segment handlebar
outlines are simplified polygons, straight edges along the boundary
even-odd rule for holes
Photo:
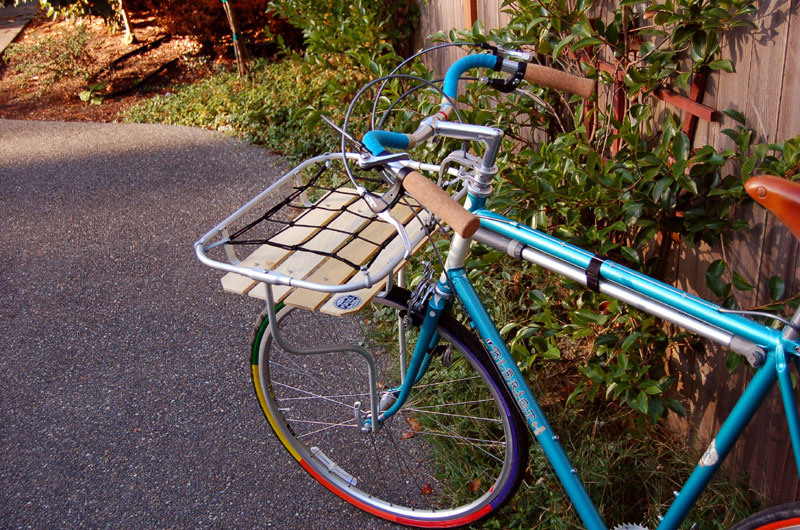
[[[487,68],[514,74],[515,84],[521,79],[546,87],[564,91],[589,98],[595,90],[595,81],[543,66],[508,59],[499,55],[485,54],[475,54],[464,57],[456,62],[449,68],[444,80],[443,97],[440,111],[436,117],[446,122],[453,109],[451,102],[457,95],[458,81],[467,70],[478,68]],[[404,167],[397,176],[402,179],[403,187],[424,206],[453,228],[456,233],[465,238],[471,237],[479,228],[480,222],[476,216],[464,208],[445,191],[422,174]],[[363,143],[374,157],[388,154],[386,148],[405,149],[413,147],[434,134],[433,116],[423,121],[417,131],[411,135],[379,130],[370,131],[363,137]],[[486,167],[493,166],[493,159]]]
[[[479,218],[467,210],[434,182],[415,170],[409,170],[402,178],[402,185],[420,204],[436,215],[452,228],[456,233],[465,238],[469,238],[481,227]]]
[[[550,68],[535,64],[527,64],[524,77],[527,82],[579,95],[584,98],[588,98],[593,94],[595,87],[595,82],[588,78],[573,75],[560,70]]]

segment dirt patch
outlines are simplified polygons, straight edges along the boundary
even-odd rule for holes
[[[169,36],[150,18],[132,19],[135,42],[127,43],[122,32],[113,32],[98,18],[84,18],[79,21],[52,19],[40,11],[0,58],[0,118],[34,120],[87,121],[108,122],[118,120],[123,111],[137,102],[154,94],[166,92],[175,84],[187,84],[210,74],[212,68],[198,55],[199,47],[193,40]]]

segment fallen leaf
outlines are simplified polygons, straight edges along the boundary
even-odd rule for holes
[[[415,418],[411,417],[407,417],[405,420],[406,422],[411,428],[414,432],[418,432],[421,430],[422,426],[420,422]]]

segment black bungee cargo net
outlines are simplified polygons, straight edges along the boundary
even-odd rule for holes
[[[391,225],[376,217],[372,211],[366,208],[363,200],[359,198],[343,171],[322,162],[311,177],[303,185],[293,185],[285,198],[262,215],[231,233],[226,243],[233,245],[268,245],[292,252],[303,252],[338,260],[356,271],[369,269],[381,253],[397,235],[396,231],[391,237],[374,238],[369,235],[369,229],[375,222],[390,227]],[[358,240],[371,246],[371,257],[364,262],[358,263],[339,252]],[[356,222],[357,228],[341,230],[331,221],[341,215],[349,215],[361,220]],[[326,200],[336,194],[342,194],[345,189],[353,198],[344,204],[332,207],[326,206]],[[341,241],[331,250],[315,248],[308,243],[330,237]],[[361,176],[358,183],[365,187],[375,189],[382,185],[386,188],[385,182],[378,178],[365,178]],[[398,204],[405,205],[417,217],[422,208],[404,195]],[[320,210],[329,213],[328,222],[321,224],[317,221],[319,217],[310,214]],[[282,235],[301,234],[297,241],[286,241]],[[312,201],[303,200],[308,196],[319,197]],[[336,185],[323,185],[336,179]],[[331,178],[330,172],[339,173]],[[350,186],[341,187],[344,181]]]

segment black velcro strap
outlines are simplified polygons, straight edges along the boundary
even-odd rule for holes
[[[599,285],[601,277],[600,274],[600,269],[606,258],[601,255],[596,255],[591,258],[586,270],[586,284],[589,289],[599,292]]]

